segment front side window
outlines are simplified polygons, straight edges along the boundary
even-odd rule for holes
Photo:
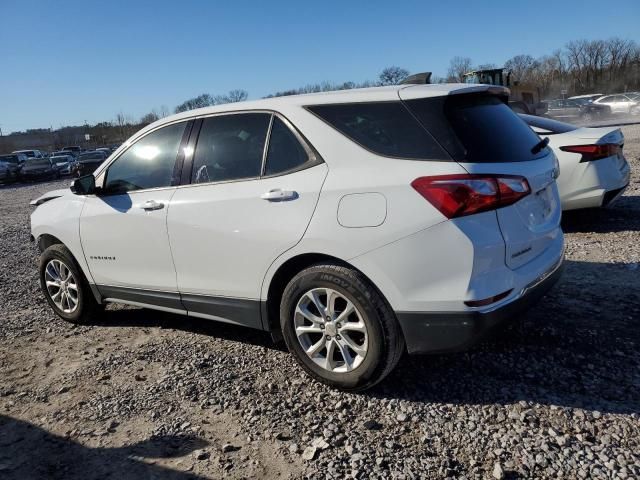
[[[204,118],[194,153],[191,183],[202,183],[226,181],[259,177],[261,173],[264,148],[271,115],[266,113],[241,113]]]
[[[376,102],[345,104],[334,104],[309,106],[308,109],[355,142],[374,153],[385,156],[409,159],[436,160],[448,159],[447,155],[437,143],[412,115],[402,103],[395,102]]]
[[[300,167],[309,161],[309,156],[294,134],[285,124],[282,120],[274,116],[269,143],[264,175],[274,175],[293,170]]]
[[[175,162],[185,127],[186,121],[161,128],[143,137],[116,159],[108,168],[104,188],[109,193],[124,193],[136,190],[171,186],[173,183]]]

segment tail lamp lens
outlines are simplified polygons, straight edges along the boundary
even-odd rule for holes
[[[581,154],[582,156],[581,162],[593,161],[617,155],[621,151],[621,146],[618,144],[613,144],[597,144],[585,145],[563,146],[559,148],[563,151]]]
[[[467,174],[421,177],[414,180],[411,184],[414,189],[449,219],[491,210],[511,205],[529,194],[531,190],[526,178],[520,176],[502,175]]]

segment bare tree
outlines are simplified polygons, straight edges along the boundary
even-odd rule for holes
[[[392,66],[383,69],[379,76],[379,84],[383,86],[388,85],[397,85],[409,75],[409,71],[405,69],[396,66]]]
[[[194,109],[210,106],[216,104],[215,99],[209,94],[204,93],[198,96],[187,100],[175,108],[175,113],[178,113]]]
[[[142,116],[139,123],[142,124],[150,124],[156,121],[160,118],[158,114],[153,109],[152,111]]]
[[[472,70],[472,60],[468,57],[463,57],[457,56],[451,59],[450,64],[447,75],[447,81],[452,82],[464,82],[464,74]]]
[[[248,96],[248,92],[244,90],[238,89],[234,89],[236,90],[231,90],[226,96],[227,102],[225,103],[230,103],[239,102],[247,100]]]

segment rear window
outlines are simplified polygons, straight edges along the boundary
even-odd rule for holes
[[[578,127],[570,124],[542,117],[532,115],[520,114],[520,116],[529,126],[544,130],[544,135],[548,135],[566,133],[577,129]]]
[[[472,163],[494,163],[528,161],[545,156],[548,151],[544,149],[536,154],[532,154],[532,149],[541,139],[498,96],[482,94],[462,94],[444,97],[410,100],[405,102],[410,110],[456,161]]]
[[[398,102],[379,102],[344,104],[334,104],[310,106],[307,108],[353,141],[370,151],[383,156],[408,159],[435,160],[449,159],[447,154],[411,114],[399,100]]]

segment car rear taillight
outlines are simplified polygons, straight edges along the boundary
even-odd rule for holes
[[[568,152],[582,154],[581,162],[593,161],[617,155],[621,151],[621,146],[618,144],[593,144],[591,145],[584,145],[564,146],[560,147],[561,150]]]
[[[411,185],[416,191],[432,204],[444,215],[448,218],[460,217],[511,205],[529,194],[531,190],[526,178],[520,176],[504,175],[464,174],[422,177],[414,180]]]

